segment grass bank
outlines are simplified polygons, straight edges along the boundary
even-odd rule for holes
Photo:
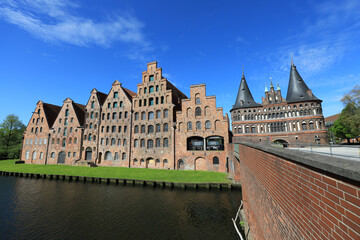
[[[95,168],[80,166],[56,165],[47,165],[25,164],[15,164],[15,160],[0,160],[0,171],[43,174],[65,175],[91,177],[112,178],[134,179],[138,180],[159,181],[171,182],[192,183],[229,183],[226,173],[199,171],[182,170],[182,171],[174,170],[148,169],[115,167],[95,167]]]

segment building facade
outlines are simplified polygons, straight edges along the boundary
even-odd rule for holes
[[[85,106],[74,102],[69,98],[64,101],[62,107],[54,106],[55,111],[48,114],[53,118],[48,121],[39,122],[37,115],[47,114],[42,108],[44,104],[40,101],[24,135],[22,160],[26,163],[84,165],[91,162],[101,166],[112,166],[142,168],[207,170],[214,171],[226,171],[229,154],[229,120],[227,115],[223,116],[223,108],[216,108],[216,100],[214,96],[206,97],[205,84],[192,86],[190,99],[166,79],[162,75],[162,68],[157,68],[157,62],[147,63],[147,69],[142,74],[142,81],[137,86],[137,94],[123,87],[116,79],[107,95],[94,89],[91,91],[89,100]],[[40,137],[46,141],[48,147],[44,147],[44,141],[39,145],[36,139]],[[194,127],[188,130],[188,121],[190,117]],[[199,138],[203,145],[198,149]],[[42,123],[41,137],[39,128]],[[42,152],[41,157],[36,154]]]
[[[303,80],[292,61],[291,65],[288,90],[286,100],[282,97],[279,85],[276,90],[271,82],[270,91],[265,87],[265,97],[262,98],[261,104],[255,102],[247,84],[244,73],[242,77],[236,101],[231,110],[233,142],[278,143],[285,145],[290,144],[305,143],[324,144],[328,143],[328,139],[321,105],[322,100],[318,99],[307,86]]]
[[[175,139],[176,143],[176,169],[197,170],[213,171],[228,172],[229,161],[231,153],[229,141],[229,122],[228,115],[223,116],[223,109],[216,107],[216,96],[206,96],[206,86],[204,84],[190,86],[190,98],[181,100],[181,111],[176,111],[176,120],[177,118]]]

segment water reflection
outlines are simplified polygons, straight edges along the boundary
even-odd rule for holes
[[[0,238],[13,239],[237,239],[230,218],[234,216],[241,199],[241,193],[237,191],[197,191],[161,189],[157,188],[124,186],[56,181],[0,176]]]

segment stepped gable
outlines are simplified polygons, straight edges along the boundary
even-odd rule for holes
[[[295,65],[294,64],[292,60],[291,62],[291,67],[290,72],[289,83],[286,100],[288,103],[299,102],[315,100],[316,101],[322,101],[316,97],[308,87],[298,72]]]
[[[53,125],[61,109],[61,107],[59,106],[46,103],[43,103],[43,108],[48,124],[49,127],[51,128]]]
[[[247,82],[244,75],[244,73],[243,71],[241,81],[237,96],[235,103],[230,111],[241,108],[256,107],[261,106],[261,105],[255,102],[247,84]]]

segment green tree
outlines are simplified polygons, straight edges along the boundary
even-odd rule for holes
[[[342,111],[339,117],[335,122],[331,130],[337,138],[347,139],[349,144],[351,138],[357,138],[360,134],[360,86],[356,85],[349,93],[344,96],[341,100],[344,103],[345,107]]]
[[[21,149],[22,140],[22,136],[25,129],[26,128],[24,124],[19,120],[18,116],[11,114],[6,117],[3,122],[0,123],[0,159],[10,159],[19,158],[20,149]]]

